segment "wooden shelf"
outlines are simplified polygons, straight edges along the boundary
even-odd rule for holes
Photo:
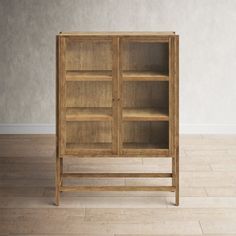
[[[131,142],[133,143],[129,142],[130,143],[124,142],[123,144],[123,148],[126,149],[168,149],[168,145],[163,143],[139,143]]]
[[[99,149],[111,149],[112,147],[112,143],[66,143],[66,149],[69,150],[82,150],[86,149],[84,150]]]
[[[68,107],[67,106],[66,113],[66,121],[108,121],[112,120],[112,108],[103,107],[99,107],[95,108],[94,107],[88,108]]]
[[[110,70],[80,70],[76,71],[68,70],[66,72],[66,81],[111,81],[112,79],[112,71]]]
[[[173,176],[172,173],[144,173],[146,172],[140,173],[127,173],[123,172],[117,173],[108,172],[104,173],[105,172],[91,173],[92,172],[84,173],[67,172],[62,174],[63,178],[103,178],[136,178],[134,177],[141,178],[156,178],[154,177],[161,178],[170,178]]]
[[[168,111],[167,109],[159,108],[124,108],[123,111],[123,120],[126,121],[167,121],[169,120]]]
[[[102,107],[94,108],[96,107],[86,108],[68,107],[66,110],[66,121],[108,121],[112,120],[112,108],[106,108]],[[159,108],[124,108],[123,111],[123,120],[126,121],[167,121],[169,120],[168,111],[167,109]]]
[[[168,73],[162,73],[154,71],[123,71],[122,74],[122,79],[126,81],[168,81],[169,79]]]

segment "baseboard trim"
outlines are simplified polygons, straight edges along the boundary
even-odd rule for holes
[[[180,124],[180,133],[183,134],[236,134],[236,124]]]
[[[0,124],[0,134],[55,134],[55,129],[56,131],[55,125],[56,124]]]
[[[180,124],[180,133],[183,134],[236,134],[236,124]],[[55,124],[0,124],[0,134],[55,134]]]

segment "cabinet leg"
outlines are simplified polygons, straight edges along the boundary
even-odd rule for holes
[[[175,194],[176,206],[179,206],[179,147],[177,147],[176,151],[175,166],[175,171],[176,169],[175,176],[175,182],[176,190]]]
[[[59,206],[60,202],[60,193],[59,188],[57,185],[56,190],[55,201],[55,205],[58,206]]]
[[[173,173],[172,182],[172,186],[176,186],[176,158],[172,158],[172,175]],[[176,192],[174,190],[171,192]]]
[[[178,206],[179,206],[179,187],[176,186],[175,199],[175,205]]]
[[[60,179],[61,173],[60,175],[61,169],[61,160],[60,160],[61,158],[60,157],[56,157],[56,170],[55,183],[56,187],[55,191],[56,189],[55,194],[55,205],[58,206],[59,206],[60,202],[60,184],[61,180]]]

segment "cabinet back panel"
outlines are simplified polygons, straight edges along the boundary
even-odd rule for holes
[[[66,87],[66,106],[69,107],[111,107],[112,105],[112,83],[110,82],[104,82],[98,81],[100,82],[88,81],[81,81],[79,82],[67,82]]]
[[[81,40],[70,38],[71,39],[66,39],[66,59],[65,57],[66,70],[111,70],[112,68],[112,46],[111,41],[85,40]]]
[[[168,73],[168,43],[155,43],[133,42],[123,42],[122,47],[122,70],[127,70],[144,71],[142,70],[162,72]]]
[[[167,147],[168,149],[168,133],[169,135],[168,126],[168,122],[124,122],[123,125],[123,142],[128,143],[137,143],[156,144],[159,146]]]
[[[85,121],[87,122],[67,122],[66,127],[66,142],[69,143],[87,144],[92,143],[110,143],[112,140],[112,127],[111,122],[89,122]]]
[[[168,83],[166,82],[149,82],[151,81],[146,82],[140,81],[133,82],[128,81],[130,82],[124,82],[123,89],[123,106],[126,107],[135,107],[139,108],[144,107],[153,107],[164,108],[168,108],[168,99],[169,95],[168,90]]]

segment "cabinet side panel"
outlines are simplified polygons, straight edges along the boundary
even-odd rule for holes
[[[58,104],[59,109],[58,114],[58,132],[59,152],[59,156],[64,155],[65,151],[65,141],[66,133],[65,114],[65,96],[66,98],[65,89],[65,38],[63,37],[59,37],[58,56],[58,85],[59,83],[58,90]]]
[[[175,81],[174,74],[174,42],[172,37],[170,37],[169,40],[169,147],[170,155],[173,156],[174,144],[174,124],[175,114],[175,110],[174,103],[175,105],[174,85]],[[174,167],[173,170],[175,169]],[[174,166],[174,163],[173,164]]]
[[[175,36],[175,148],[178,149],[179,149],[179,36]]]
[[[59,37],[57,34],[56,39],[56,83],[55,81],[56,85],[56,107],[55,111],[56,127],[56,157],[58,157],[59,153]]]
[[[179,36],[175,36],[175,78],[175,137],[174,135],[175,139],[175,152],[176,178],[176,205],[179,205]]]
[[[178,153],[179,151],[179,36],[175,36],[175,147],[177,150]]]

